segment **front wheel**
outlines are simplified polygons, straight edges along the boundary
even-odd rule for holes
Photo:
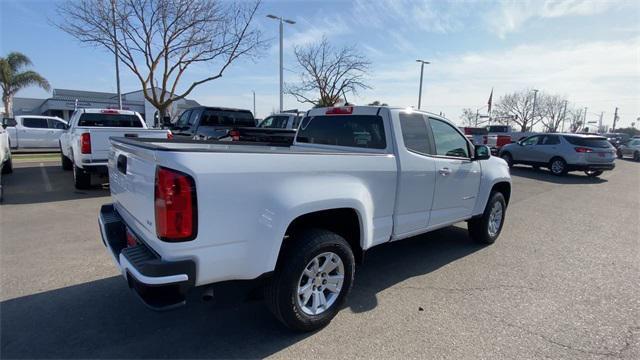
[[[339,235],[329,231],[320,229],[312,229],[298,233],[289,241],[295,241],[285,252],[272,278],[265,288],[265,299],[268,306],[275,316],[289,328],[299,331],[312,331],[326,326],[332,319],[336,315],[351,289],[355,270],[355,264],[353,252],[346,240]]]
[[[589,177],[590,177],[594,178],[599,176],[603,174],[603,171],[599,170],[588,170],[584,173]]]
[[[513,167],[513,158],[511,154],[509,153],[503,153],[501,156],[502,159],[506,161],[509,168]]]
[[[480,218],[473,219],[468,221],[468,227],[469,233],[472,239],[480,243],[489,244],[493,244],[498,237],[502,229],[504,222],[506,210],[506,202],[502,193],[498,192],[493,192],[490,197],[483,214]]]
[[[623,154],[621,150],[619,148],[616,153],[617,153],[617,157],[618,159],[622,159],[623,158]]]
[[[635,153],[634,151],[633,160],[636,161],[640,161],[640,152],[636,151]]]

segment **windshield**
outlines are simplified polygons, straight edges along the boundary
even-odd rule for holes
[[[210,126],[233,127],[255,127],[255,121],[252,114],[247,111],[211,110],[205,110],[200,121],[200,126]]]
[[[82,127],[143,127],[142,123],[138,116],[131,114],[102,113],[101,113],[82,113],[77,126]]]
[[[589,137],[591,138],[572,136],[565,136],[564,138],[570,143],[574,145],[595,148],[607,148],[611,147],[611,145],[606,138],[598,137]]]

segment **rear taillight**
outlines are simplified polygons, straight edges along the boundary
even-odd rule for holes
[[[167,134],[167,139],[173,139],[174,137],[174,136],[171,131],[168,131]]]
[[[236,129],[229,131],[229,135],[232,139],[234,141],[239,141],[240,139],[240,134],[239,130],[234,130]]]
[[[127,227],[126,232],[126,239],[127,247],[133,247],[137,246],[137,238],[131,232]]]
[[[106,114],[119,114],[121,113],[117,110],[113,109],[105,109],[101,110],[101,113]]]
[[[82,133],[80,138],[81,152],[83,154],[91,154],[92,149],[91,148],[91,138],[90,133]]]
[[[195,184],[193,178],[188,175],[178,171],[162,167],[158,167],[156,171],[155,184],[155,213],[156,231],[158,238],[164,241],[176,242],[193,240],[196,236],[197,232],[197,204]]]
[[[575,151],[579,153],[589,153],[593,152],[593,150],[589,148],[581,147],[575,147]]]

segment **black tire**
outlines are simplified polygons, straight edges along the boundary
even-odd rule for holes
[[[91,182],[91,178],[89,173],[82,169],[74,165],[73,167],[74,183],[75,187],[78,189],[86,189],[90,188]]]
[[[513,167],[513,159],[512,155],[508,152],[506,152],[500,155],[500,157],[508,163],[509,168]]]
[[[265,299],[268,307],[281,322],[290,329],[298,331],[313,331],[326,326],[339,311],[352,287],[355,270],[355,262],[352,250],[346,240],[339,235],[329,231],[320,229],[309,229],[294,235],[289,241],[294,241],[283,253],[272,278],[265,287]],[[335,300],[328,308],[318,315],[313,315],[305,313],[298,300],[298,287],[303,272],[309,263],[316,257],[327,252],[331,252],[339,256],[344,268],[344,278],[340,291]]]
[[[617,153],[617,157],[618,159],[622,159],[623,157],[623,155],[620,149],[619,149],[615,152]]]
[[[62,169],[67,171],[73,169],[73,164],[71,160],[62,153],[62,149],[61,152],[61,165]]]
[[[551,159],[549,164],[549,168],[552,174],[558,176],[562,176],[566,174],[568,170],[567,167],[566,161],[564,159],[557,157]],[[555,162],[556,166],[554,168],[554,164]]]
[[[468,229],[470,237],[477,242],[485,244],[493,244],[499,236],[503,227],[507,207],[505,199],[503,194],[499,192],[492,192],[490,196],[482,216],[468,221]],[[492,209],[496,203],[500,204],[502,212],[502,218],[501,216],[499,227],[496,232],[492,233],[489,228]]]
[[[640,152],[636,151],[637,152],[634,152],[633,156],[633,160],[636,161],[640,161]]]
[[[599,170],[592,170],[590,171],[588,170],[584,172],[589,177],[590,177],[594,178],[599,176],[603,174],[603,171]]]
[[[7,159],[2,167],[2,174],[9,174],[13,172],[12,162],[12,158],[10,156],[9,159]]]

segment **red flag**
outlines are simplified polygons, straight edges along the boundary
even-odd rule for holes
[[[492,88],[490,96],[488,100],[488,113],[490,114],[491,112],[492,104],[493,88]]]

